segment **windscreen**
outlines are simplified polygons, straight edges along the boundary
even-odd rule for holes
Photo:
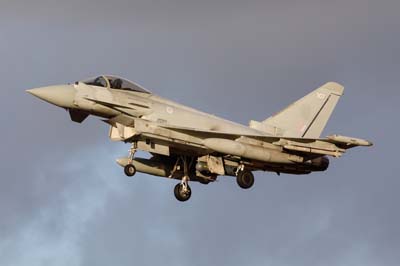
[[[94,78],[83,81],[82,82],[88,85],[95,86],[103,87],[107,87],[107,82],[103,76],[99,76],[99,77]]]
[[[150,94],[148,93],[151,93],[138,85],[132,82],[122,78],[113,76],[106,76],[110,84],[110,88],[112,89],[125,90],[138,92]]]

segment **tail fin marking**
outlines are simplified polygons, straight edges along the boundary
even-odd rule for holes
[[[262,129],[272,128],[279,129],[280,135],[288,137],[319,138],[337,103],[344,90],[343,86],[334,82],[329,82],[290,105],[281,111],[258,124],[257,128]],[[250,124],[257,125],[254,122]]]

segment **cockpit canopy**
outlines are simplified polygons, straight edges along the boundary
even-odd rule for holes
[[[123,78],[115,76],[108,75],[106,76],[100,76],[83,81],[80,81],[88,85],[97,86],[111,89],[124,90],[138,92],[144,93],[151,94],[151,92],[132,82]]]

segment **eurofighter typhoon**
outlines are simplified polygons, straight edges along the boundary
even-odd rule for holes
[[[32,89],[27,92],[45,101],[68,110],[72,121],[81,123],[90,115],[97,116],[110,125],[109,136],[112,141],[121,141],[131,144],[129,155],[116,160],[127,176],[133,176],[138,172],[179,180],[174,189],[174,194],[177,200],[186,202],[191,196],[190,180],[206,184],[216,181],[218,176],[234,176],[238,185],[244,189],[248,189],[254,185],[253,171],[265,171],[289,174],[307,174],[326,170],[329,165],[328,156],[339,157],[348,149],[358,146],[372,146],[371,141],[334,134],[324,138],[320,136],[339,99],[343,95],[344,89],[339,83],[329,82],[295,102],[276,114],[262,121],[250,121],[249,126],[238,124],[191,108],[161,97],[128,80],[119,77],[102,75],[98,77],[65,85],[59,85]],[[137,149],[151,153],[151,159],[134,157]]]

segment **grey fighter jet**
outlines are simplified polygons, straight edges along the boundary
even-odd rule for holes
[[[103,121],[110,125],[109,136],[112,141],[121,141],[131,144],[129,155],[116,160],[127,176],[133,176],[137,172],[180,180],[174,189],[175,197],[180,201],[187,201],[191,195],[190,181],[196,181],[205,184],[216,181],[218,176],[234,176],[240,188],[247,189],[253,186],[254,182],[253,172],[258,170],[290,174],[307,174],[317,171],[325,171],[329,164],[328,156],[339,157],[348,149],[358,146],[372,146],[371,141],[339,135],[330,135],[323,139],[320,136],[339,99],[343,95],[344,87],[334,82],[329,82],[305,96],[281,111],[263,121],[250,121],[249,126],[239,124],[196,110],[161,97],[128,80],[116,76],[104,75],[98,77],[65,85],[58,85],[33,89],[26,91],[45,101],[68,110],[72,121],[81,123],[90,115],[101,117]],[[151,159],[139,158],[134,156],[137,149],[151,153]]]

